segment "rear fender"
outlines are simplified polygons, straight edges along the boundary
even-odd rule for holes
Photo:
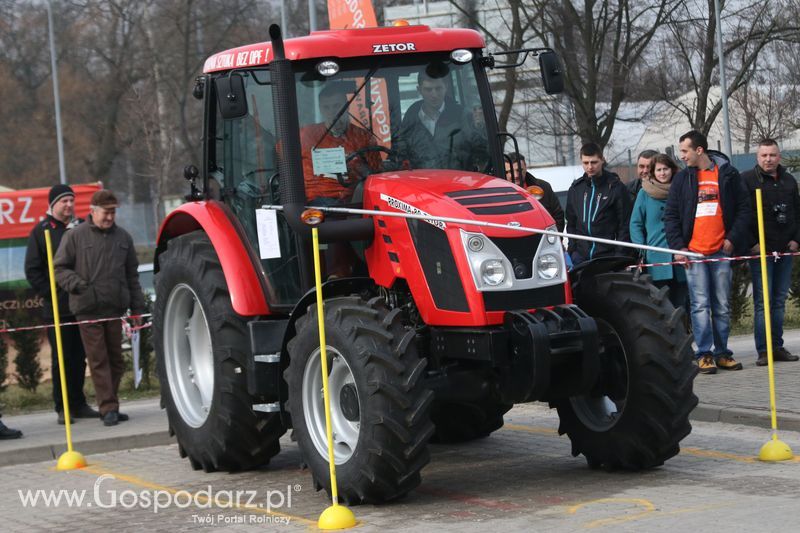
[[[159,231],[154,267],[155,272],[159,272],[159,255],[166,250],[169,239],[197,230],[202,230],[207,234],[219,258],[228,287],[233,310],[241,316],[269,315],[270,311],[265,296],[266,292],[265,281],[257,269],[257,260],[246,244],[246,236],[235,218],[224,204],[214,200],[183,204],[168,215]]]

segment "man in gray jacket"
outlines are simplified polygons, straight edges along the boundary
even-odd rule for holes
[[[138,279],[138,264],[132,238],[129,233],[115,224],[115,215],[118,201],[110,190],[101,190],[92,195],[91,212],[87,221],[67,233],[61,243],[54,261],[56,281],[69,295],[69,307],[78,320],[87,320],[120,317],[129,309],[135,315],[144,313],[144,298]],[[80,332],[89,364],[99,409],[104,425],[112,426],[129,417],[119,412],[118,388],[125,368],[121,351],[122,333],[119,321],[112,320],[80,325]]]

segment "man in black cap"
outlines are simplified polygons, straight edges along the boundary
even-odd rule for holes
[[[25,262],[26,278],[37,294],[44,298],[43,315],[48,324],[53,323],[53,316],[49,272],[44,231],[49,229],[53,254],[54,256],[64,234],[83,220],[74,217],[74,206],[75,194],[68,185],[60,184],[52,187],[49,192],[49,208],[44,219],[35,226],[29,236]],[[85,353],[78,326],[61,326],[62,349],[65,366],[64,371],[71,416],[75,418],[99,418],[99,413],[88,405],[83,391],[86,369]],[[55,328],[48,328],[47,332],[52,351],[52,371],[53,397],[59,425],[65,423],[55,333]],[[75,322],[75,316],[69,311],[67,294],[57,287],[59,315],[62,322]]]

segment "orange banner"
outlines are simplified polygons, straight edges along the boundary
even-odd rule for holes
[[[377,21],[374,9],[371,1],[367,0],[328,0],[328,11],[329,15],[330,29],[346,29],[370,27],[377,27]]]
[[[29,189],[0,193],[0,240],[6,239],[23,238],[27,237],[35,224],[45,216],[49,206],[48,199],[49,187],[45,188]],[[85,219],[89,211],[90,200],[93,194],[103,187],[100,183],[92,184],[70,185],[76,195],[75,202],[75,215]]]

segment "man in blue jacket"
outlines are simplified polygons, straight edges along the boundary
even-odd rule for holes
[[[751,216],[749,197],[739,173],[724,154],[708,150],[707,140],[702,133],[693,130],[680,137],[680,157],[688,166],[676,175],[671,186],[664,212],[665,232],[670,249],[698,252],[706,259],[718,259],[746,252],[750,243],[749,227]],[[735,360],[727,346],[730,327],[730,295],[732,279],[731,261],[687,263],[687,280],[691,305],[691,319],[697,350],[695,356],[701,373],[714,374],[718,368],[728,370],[741,370],[743,365]],[[687,256],[676,254],[675,261],[687,261]]]
[[[568,233],[620,241],[630,242],[629,224],[632,207],[632,202],[630,194],[617,175],[608,171],[604,167],[605,161],[600,147],[592,142],[583,145],[580,151],[581,161],[585,173],[572,184],[568,192],[566,206],[566,228]],[[569,239],[568,252],[574,265],[602,256],[617,255],[630,255],[629,251],[622,247],[583,240]]]

